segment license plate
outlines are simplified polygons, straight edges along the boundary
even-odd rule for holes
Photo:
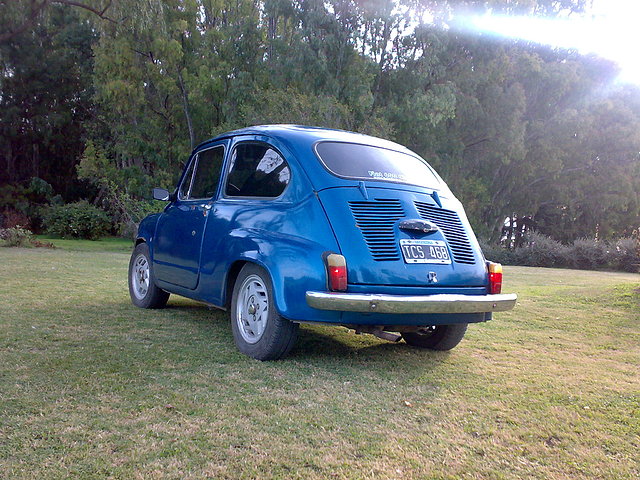
[[[405,263],[421,263],[444,264],[451,264],[451,260],[448,249],[445,242],[440,240],[413,239],[403,239],[399,242]]]

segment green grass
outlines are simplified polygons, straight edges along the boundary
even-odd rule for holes
[[[36,239],[42,242],[52,243],[57,249],[77,251],[108,252],[131,252],[133,248],[133,243],[131,239],[126,239],[118,237],[106,237],[98,240],[66,239],[44,235],[35,235]]]
[[[240,355],[233,346],[227,314],[172,295],[166,310],[141,311],[130,304],[126,285],[127,253],[2,248],[0,258],[0,478],[37,479],[61,478],[372,479],[637,479],[640,475],[640,275],[516,267],[505,267],[505,290],[520,294],[516,310],[496,315],[491,323],[472,325],[462,343],[450,353],[421,351],[338,328],[305,326],[291,355],[283,361],[262,363]]]

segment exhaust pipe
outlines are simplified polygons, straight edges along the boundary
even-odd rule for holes
[[[356,334],[360,334],[364,333],[371,334],[381,339],[386,340],[392,342],[399,342],[402,338],[400,334],[385,331],[378,327],[368,327],[364,326],[362,327],[358,327],[355,331]]]

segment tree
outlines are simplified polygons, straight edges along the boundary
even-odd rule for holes
[[[3,14],[0,18],[0,44],[10,42],[15,38],[41,24],[45,16],[49,11],[61,6],[70,7],[90,13],[100,18],[110,22],[116,23],[118,22],[108,15],[108,11],[112,4],[112,0],[101,2],[93,2],[91,1],[83,2],[72,0],[12,0],[10,7],[7,0],[1,0],[0,7]]]
[[[583,236],[611,237],[626,234],[638,222],[638,124],[640,112],[638,89],[610,86],[616,70],[607,62],[516,40],[499,39],[463,30],[455,21],[466,13],[494,12],[551,16],[583,11],[587,0],[445,0],[233,0],[68,1],[19,0],[10,5],[0,4],[7,13],[0,21],[8,34],[1,47],[2,182],[15,182],[36,175],[64,190],[74,184],[75,166],[85,152],[79,174],[91,184],[93,200],[124,198],[126,203],[146,197],[151,185],[171,186],[193,146],[217,133],[255,123],[304,123],[371,133],[404,143],[434,165],[464,204],[477,232],[496,240],[506,217],[526,217],[538,229],[564,242]]]
[[[92,73],[93,67],[92,46],[96,40],[96,34],[89,23],[80,19],[73,10],[55,7],[50,9],[47,16],[34,29],[15,34],[10,41],[0,44],[0,82],[1,87],[0,106],[0,183],[25,181],[33,177],[41,177],[51,183],[57,192],[68,194],[73,185],[68,181],[73,175],[75,166],[84,148],[86,125],[94,113],[92,102]]]

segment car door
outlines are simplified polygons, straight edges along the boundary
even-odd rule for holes
[[[220,142],[200,151],[192,157],[177,191],[176,199],[166,207],[157,224],[153,258],[155,275],[160,280],[189,289],[195,289],[199,281],[203,236],[213,203],[217,197],[220,177],[226,148],[226,142]]]
[[[201,259],[204,277],[201,281],[201,287],[206,289],[209,303],[218,304],[224,300],[224,282],[231,262],[242,257],[252,257],[260,251],[266,255],[268,245],[264,243],[265,236],[283,234],[285,212],[290,204],[282,200],[282,196],[290,182],[291,172],[289,164],[281,153],[263,139],[258,140],[253,137],[245,136],[231,144],[227,161],[225,185],[220,190],[219,197],[209,215],[205,240],[206,248]]]

